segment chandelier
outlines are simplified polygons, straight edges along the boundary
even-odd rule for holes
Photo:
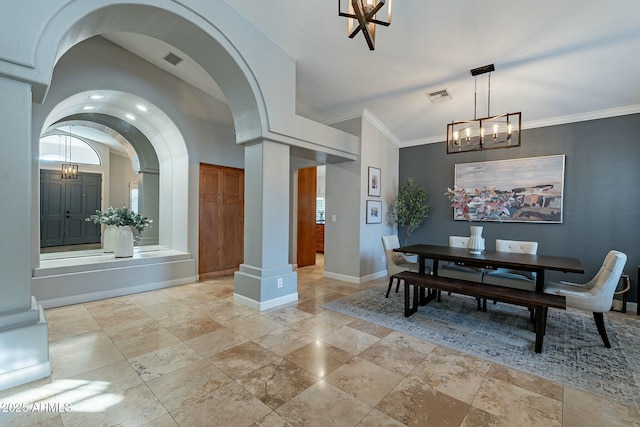
[[[391,16],[392,0],[349,0],[348,13],[342,11],[341,0],[338,0],[339,16],[341,16],[349,18],[348,32],[349,38],[354,38],[361,30],[370,50],[374,50],[375,44],[375,32],[376,24],[385,26],[389,26],[391,22]],[[385,5],[387,3],[387,22],[376,19],[376,15]]]
[[[69,127],[69,134],[64,136],[64,160],[62,165],[61,178],[64,179],[78,179],[78,164],[72,164],[71,153],[72,138],[72,134],[71,125]]]
[[[521,143],[521,112],[504,114],[496,116],[490,116],[491,72],[495,70],[494,64],[484,66],[470,70],[471,75],[475,77],[474,100],[474,119],[466,121],[455,121],[447,125],[447,154],[490,149],[518,147]],[[488,95],[487,116],[482,118],[476,118],[477,96],[477,76],[488,72]]]

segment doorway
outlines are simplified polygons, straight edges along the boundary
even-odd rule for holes
[[[60,170],[40,170],[40,247],[47,247],[101,243],[101,225],[86,221],[86,218],[95,213],[101,206],[102,175],[95,173],[79,173],[77,179],[62,179]]]
[[[298,202],[297,211],[297,265],[299,268],[316,264],[317,238],[316,221],[317,167],[298,169],[298,189],[297,198]]]

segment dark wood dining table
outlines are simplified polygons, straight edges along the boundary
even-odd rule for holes
[[[479,255],[471,255],[468,249],[455,247],[423,244],[416,244],[393,249],[397,252],[418,255],[420,273],[425,274],[425,262],[428,258],[433,261],[432,274],[437,276],[439,261],[454,262],[460,265],[489,269],[504,268],[536,272],[536,292],[542,293],[545,285],[545,271],[555,271],[584,274],[584,268],[579,258],[556,256],[503,252],[492,250],[485,250]]]

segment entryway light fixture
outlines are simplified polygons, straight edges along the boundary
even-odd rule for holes
[[[78,179],[78,164],[72,164],[71,156],[72,134],[71,124],[69,127],[69,134],[65,136],[64,151],[64,161],[62,165],[61,178],[64,179]]]
[[[374,50],[375,40],[375,32],[376,24],[385,26],[389,26],[391,22],[391,18],[392,0],[349,0],[348,13],[342,11],[342,0],[338,0],[339,16],[341,16],[349,18],[348,32],[349,38],[354,38],[361,30],[363,34],[370,50]],[[383,21],[376,19],[376,14],[386,5],[387,12],[387,21]]]
[[[471,75],[475,77],[474,100],[474,120],[453,122],[447,125],[447,154],[490,149],[518,147],[521,143],[521,112],[504,114],[497,116],[490,116],[491,72],[495,70],[494,64],[484,66],[470,70]],[[477,87],[477,75],[488,73],[488,98],[487,117],[476,119]]]

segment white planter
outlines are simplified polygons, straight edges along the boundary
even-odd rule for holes
[[[468,241],[467,247],[469,250],[470,254],[476,255],[481,254],[485,247],[485,241],[482,235],[483,227],[479,226],[470,226],[471,235]]]
[[[133,253],[134,243],[133,234],[129,226],[117,226],[116,228],[114,242],[114,253],[116,258],[132,257]]]
[[[106,225],[103,236],[103,253],[114,253],[114,245],[115,233],[117,226],[115,225]]]

